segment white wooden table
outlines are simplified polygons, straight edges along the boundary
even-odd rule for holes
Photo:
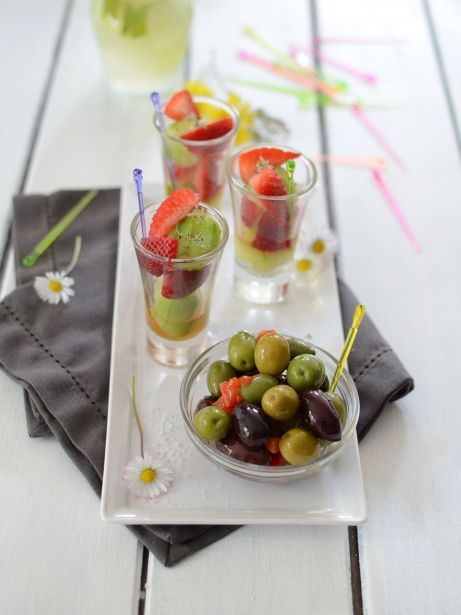
[[[366,172],[331,165],[323,174],[317,201],[331,210],[341,244],[340,263],[342,273],[416,380],[415,392],[387,409],[361,445],[369,519],[357,530],[338,527],[247,527],[167,570],[150,556],[149,560],[127,529],[100,522],[99,501],[53,439],[30,440],[27,435],[21,390],[0,373],[1,426],[0,435],[0,612],[7,614],[114,614],[148,613],[152,615],[258,613],[271,614],[450,614],[459,612],[461,561],[460,503],[461,423],[457,378],[461,370],[460,203],[461,6],[457,0],[291,0],[285,3],[272,0],[196,1],[191,51],[192,76],[201,68],[209,50],[214,50],[223,75],[247,74],[234,55],[237,48],[250,46],[240,32],[247,23],[280,46],[308,41],[312,35],[390,37],[402,39],[394,45],[330,45],[330,54],[378,75],[381,81],[374,98],[400,104],[393,110],[368,112],[408,164],[407,174],[392,166],[385,175],[423,248],[419,255],[413,250]],[[120,185],[128,181],[135,165],[144,169],[147,181],[161,181],[159,146],[152,129],[149,99],[115,96],[106,86],[90,22],[88,1],[18,0],[2,3],[0,26],[0,126],[0,243],[3,254],[0,280],[2,296],[15,286],[8,234],[12,194],[19,192],[49,192],[57,189]],[[299,110],[294,99],[238,86],[239,91],[255,105],[286,116],[292,130],[290,144],[308,153],[383,155],[381,148],[346,110]],[[253,78],[268,81],[253,69]]]

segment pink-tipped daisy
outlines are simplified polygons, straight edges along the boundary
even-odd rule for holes
[[[169,465],[164,458],[152,456],[148,453],[143,456],[139,455],[129,462],[123,471],[122,478],[129,491],[136,497],[147,501],[152,500],[166,493],[173,480],[173,472]]]

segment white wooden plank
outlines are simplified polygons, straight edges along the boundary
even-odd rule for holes
[[[171,570],[164,569],[151,558],[147,588],[149,593],[145,611],[153,615],[186,612],[208,615],[218,612],[223,615],[249,611],[274,615],[288,609],[291,615],[301,615],[308,610],[316,615],[351,612],[347,528],[288,527],[278,528],[253,527],[241,529]],[[268,39],[283,45],[296,37],[303,39],[307,34],[309,19],[305,0],[291,1],[289,12],[283,3],[239,0],[224,10],[224,5],[210,0],[196,2],[192,54],[192,77],[197,76],[205,65],[210,52],[215,53],[216,63],[223,76],[231,75],[267,81],[267,76],[253,68],[248,68],[235,58],[238,47],[252,50],[260,55],[265,54],[242,35],[244,25],[251,25]],[[309,154],[317,153],[319,149],[316,117],[299,111],[295,101],[280,94],[263,94],[259,91],[238,86],[237,90],[254,105],[286,120],[291,129],[289,144]],[[324,199],[320,188],[311,205],[317,223],[325,223]]]
[[[427,0],[429,9],[429,13],[432,19],[446,75],[453,104],[453,109],[457,119],[458,130],[461,130],[461,51],[459,41],[461,17],[461,4],[456,0]]]
[[[45,0],[39,3],[32,3],[24,1],[2,3],[0,25],[0,83],[2,83],[2,94],[0,98],[1,135],[0,144],[0,165],[2,170],[0,180],[0,254],[3,246],[10,217],[11,197],[17,191],[28,152],[29,142],[45,80],[52,59],[52,55],[65,4],[64,0]]]
[[[403,3],[396,0],[370,2],[327,0],[318,3],[321,34],[340,36],[391,36],[404,38],[406,43],[397,47],[330,46],[327,50],[344,61],[378,74],[382,82],[373,97],[389,100],[390,96],[405,103],[404,110],[368,112],[410,168],[406,174],[391,166],[385,176],[423,248],[420,255],[413,250],[366,172],[333,168],[333,189],[337,212],[345,277],[368,307],[370,313],[415,378],[417,390],[410,396],[387,410],[361,445],[370,520],[359,530],[365,611],[372,614],[451,613],[459,609],[458,581],[461,570],[461,539],[457,527],[460,511],[460,451],[457,441],[461,426],[456,389],[448,383],[461,369],[459,354],[461,294],[459,285],[461,252],[457,231],[461,222],[459,159],[437,71],[421,3],[413,0]],[[342,111],[328,111],[328,129],[332,154],[382,154],[381,150],[349,113]]]
[[[24,417],[22,390],[0,374],[0,395],[3,402],[2,429],[0,433],[1,476],[0,489],[2,558],[0,564],[2,607],[8,613],[60,614],[73,612],[90,615],[105,612],[124,614],[137,611],[137,606],[141,553],[136,540],[126,529],[102,524],[99,515],[99,501],[76,468],[53,439],[29,440]],[[91,104],[79,118],[85,126],[84,117],[89,118],[81,149],[77,151],[79,157],[65,156],[70,169],[78,171],[71,178],[57,175],[64,152],[53,140],[67,124],[72,124],[72,106],[82,103],[78,97],[70,99],[68,106],[62,105],[62,115],[56,114],[62,90],[68,87],[66,75],[72,80],[76,91],[86,95],[85,63],[79,63],[86,48],[85,36],[91,39],[88,3],[78,3],[71,22],[71,34],[67,39],[59,73],[53,87],[46,116],[52,121],[49,129],[45,120],[42,126],[34,164],[36,171],[25,187],[28,192],[85,185],[88,179],[84,172],[79,175],[78,169],[95,163],[89,156],[82,156],[83,146],[91,148],[93,129],[91,125]],[[38,64],[43,50],[23,45],[23,40],[46,40],[46,25],[57,26],[58,4],[49,2],[35,9],[30,2],[8,3],[16,7],[18,21],[14,25],[16,44],[14,53],[2,54],[2,66],[14,56],[24,78],[12,81],[12,104],[5,115],[9,117],[8,130],[27,125],[23,102],[31,107],[31,118],[36,108],[37,98],[32,90],[27,99],[25,87],[29,82],[39,92],[46,72]],[[10,139],[8,154],[13,150],[14,157],[9,160],[10,178],[19,177],[21,159]],[[14,276],[10,259],[1,295],[12,289]],[[86,57],[88,65],[97,64],[98,60],[92,49]],[[53,120],[61,125],[54,131]],[[74,124],[77,135],[82,127]],[[115,175],[110,181],[118,184]],[[54,39],[50,28],[49,40]],[[85,34],[80,41],[80,30]],[[53,178],[47,185],[46,177]],[[26,134],[20,138],[27,142]]]

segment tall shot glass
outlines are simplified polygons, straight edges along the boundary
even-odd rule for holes
[[[201,256],[178,259],[170,259],[154,254],[142,245],[141,223],[139,213],[133,219],[130,230],[138,261],[144,294],[147,339],[150,354],[159,362],[168,365],[178,367],[186,366],[206,348],[207,328],[216,272],[229,235],[227,222],[219,212],[203,203],[199,203],[198,209],[214,219],[220,227],[221,235],[219,244],[214,250]],[[145,209],[147,228],[160,203],[149,204]]]
[[[186,133],[193,129],[190,119],[179,120],[175,122],[166,117],[166,134],[163,141],[162,155],[165,183],[168,195],[175,189],[189,188],[199,194],[201,200],[219,209],[221,203],[225,182],[225,166],[236,136],[239,126],[239,116],[237,111],[231,106],[226,103],[210,97],[200,96],[194,96],[193,99],[200,113],[201,118],[207,122],[211,122],[230,117],[232,121],[232,127],[230,131],[218,138],[200,141],[183,139],[181,135]],[[156,114],[154,114],[154,124],[157,130],[161,133],[160,123]]]
[[[295,250],[301,223],[306,207],[317,180],[317,170],[312,161],[301,153],[295,160],[296,164],[291,192],[284,196],[262,196],[256,193],[249,184],[242,180],[239,169],[239,155],[254,149],[277,147],[282,150],[294,152],[293,148],[288,148],[271,144],[259,144],[242,149],[229,159],[227,166],[227,178],[230,186],[234,219],[235,263],[235,279],[236,291],[240,297],[252,303],[265,304],[281,302],[286,297],[293,268]]]

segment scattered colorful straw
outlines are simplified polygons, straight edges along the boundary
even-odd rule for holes
[[[407,170],[405,165],[401,159],[395,151],[389,144],[383,135],[365,113],[361,105],[355,103],[351,108],[352,111],[357,118],[367,129],[374,137],[393,160],[403,171]]]
[[[318,162],[326,162],[341,165],[362,167],[383,170],[386,166],[386,161],[384,158],[375,156],[368,157],[360,156],[346,156],[334,155],[321,154],[317,155],[311,156],[312,160]]]
[[[280,66],[269,61],[242,50],[238,54],[239,59],[246,62],[254,65],[293,82],[315,91],[319,91],[328,96],[334,96],[341,92],[341,87],[337,85],[327,83],[321,80],[312,73],[308,72],[306,76],[302,74],[298,71]]]
[[[398,45],[403,44],[407,41],[401,38],[391,37],[312,37],[312,43],[316,45],[325,44],[337,44],[341,45],[344,44],[371,45],[375,44],[380,45]]]
[[[373,179],[397,220],[413,246],[417,252],[421,252],[421,247],[414,235],[404,215],[392,193],[384,181],[381,173],[378,169],[374,169],[371,171]]]
[[[309,55],[321,62],[328,64],[349,75],[363,81],[369,85],[374,85],[378,80],[376,76],[370,73],[360,71],[342,62],[332,58],[319,51],[315,46],[310,50],[307,48],[295,46],[291,46],[290,51],[293,58],[299,61],[300,54],[307,56]]]
[[[92,190],[84,195],[42,239],[35,245],[30,253],[23,258],[22,263],[25,267],[32,267],[37,261],[48,249],[63,233],[70,225],[86,208],[96,197],[99,191],[97,190]]]

